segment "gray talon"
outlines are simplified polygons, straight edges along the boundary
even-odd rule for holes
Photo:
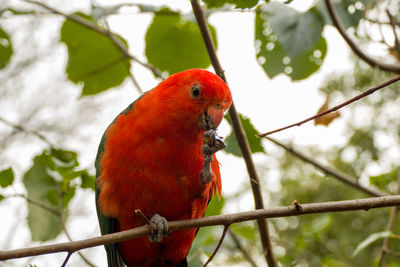
[[[210,164],[213,160],[213,159],[212,155],[218,151],[226,147],[225,146],[225,145],[221,138],[217,134],[214,130],[209,130],[204,133],[203,137],[203,141],[204,143],[201,148],[203,156],[203,168],[200,175],[202,185],[203,184],[211,182],[213,175],[211,168],[211,164]]]
[[[169,236],[168,221],[163,217],[158,214],[155,214],[151,219],[150,221],[151,223],[156,225],[157,229],[158,230],[152,230],[149,235],[149,241],[154,243],[159,242],[161,241],[163,236]]]

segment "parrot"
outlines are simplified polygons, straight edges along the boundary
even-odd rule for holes
[[[117,116],[105,131],[100,143],[95,161],[96,173],[96,206],[100,229],[103,235],[130,229],[148,224],[146,217],[157,227],[149,235],[105,246],[107,254],[108,267],[135,266],[187,266],[187,256],[198,229],[188,229],[168,232],[168,221],[199,218],[204,216],[208,204],[212,196],[221,194],[221,177],[218,161],[214,153],[224,147],[222,139],[215,133],[232,101],[231,93],[227,84],[218,76],[204,69],[189,69],[169,76],[155,87],[142,95]],[[138,216],[137,209],[143,216]]]

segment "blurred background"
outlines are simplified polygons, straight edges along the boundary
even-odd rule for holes
[[[82,239],[100,235],[94,201],[94,161],[102,134],[114,118],[143,92],[149,90],[170,74],[195,67],[212,69],[189,2],[179,1],[62,0],[42,1],[2,0],[0,4],[0,189],[0,249],[5,250]],[[318,121],[310,122],[270,136],[284,145],[286,149],[256,135],[299,121],[338,104],[370,88],[394,77],[400,72],[399,17],[400,2],[396,0],[264,1],[207,0],[202,2],[217,46],[217,51],[248,137],[259,176],[265,207],[289,205],[296,199],[301,203],[354,199],[372,196],[357,188],[350,186],[288,152],[289,147],[348,177],[363,187],[373,188],[383,194],[397,194],[400,158],[400,90],[397,84],[385,88]],[[269,220],[274,252],[281,266],[376,266],[380,260],[383,266],[399,266],[399,224],[394,223],[392,234],[385,233],[391,209],[380,209],[367,212],[330,213]],[[217,132],[226,138],[227,149],[218,153],[222,173],[223,195],[222,200],[212,199],[206,216],[254,209],[254,202],[245,165],[227,118]],[[266,266],[259,239],[257,224],[252,221],[233,225],[211,266]],[[208,227],[199,231],[188,257],[190,266],[201,266],[215,249],[223,227]],[[69,266],[106,266],[106,254],[103,247],[95,247],[73,254]],[[66,254],[53,254],[0,262],[0,266],[61,266]],[[375,60],[374,66],[368,64],[365,57],[355,55],[334,26],[325,4],[331,2],[345,31],[364,55]],[[98,28],[99,32],[67,19],[65,14],[72,14]],[[108,32],[116,33],[129,55],[124,54],[109,37]],[[382,240],[390,236],[389,249],[382,260]]]

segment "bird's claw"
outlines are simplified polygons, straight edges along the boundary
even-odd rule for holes
[[[151,231],[148,237],[150,242],[156,243],[161,241],[163,236],[169,236],[170,234],[168,227],[168,221],[163,217],[158,214],[156,214],[150,219],[150,223],[156,226],[158,228],[155,230],[151,230]]]
[[[212,130],[205,131],[204,135],[203,136],[203,141],[204,143],[201,148],[202,149],[203,159],[203,168],[200,175],[202,184],[208,183],[212,180],[213,174],[211,168],[211,163],[213,159],[212,155],[218,151],[225,148],[225,145],[221,137],[219,137],[215,131],[211,129]]]

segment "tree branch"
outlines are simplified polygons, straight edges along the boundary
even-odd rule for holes
[[[228,230],[230,225],[224,225],[224,227],[223,232],[217,245],[214,251],[203,266],[204,267],[206,267],[213,259],[221,246],[224,239]]]
[[[277,145],[283,148],[288,152],[294,155],[300,159],[310,164],[319,169],[325,173],[332,176],[345,183],[359,190],[372,196],[379,197],[388,195],[378,190],[373,188],[369,188],[358,183],[357,180],[350,176],[337,170],[328,167],[298,151],[276,140],[269,137],[264,137],[267,139]]]
[[[63,12],[53,8],[43,3],[37,1],[31,0],[25,0],[26,2],[40,6],[46,9],[55,14],[60,15],[70,20],[80,24],[85,27],[98,33],[109,37],[110,39],[121,52],[125,58],[129,58],[144,67],[152,71],[155,76],[163,79],[162,73],[155,67],[150,64],[142,62],[137,58],[131,54],[129,52],[125,44],[113,33],[109,29],[104,29],[95,24],[76,15],[72,14],[67,14]]]
[[[253,160],[249,144],[244,130],[234,104],[232,102],[229,112],[234,133],[245,161],[248,172],[256,209],[264,209],[264,204],[259,183],[259,179]],[[203,10],[199,3],[199,0],[191,0],[192,9],[195,16],[212,64],[217,75],[219,76],[227,83],[225,75],[216,53],[215,45],[214,45]],[[269,266],[272,267],[278,266],[277,262],[274,256],[272,248],[272,244],[269,233],[267,220],[262,219],[257,220],[260,233],[260,237],[262,244],[264,255]]]
[[[201,218],[189,220],[172,221],[168,223],[169,229],[172,231],[201,227],[219,225],[230,225],[235,223],[263,218],[273,218],[295,216],[331,212],[338,212],[359,210],[363,210],[367,211],[371,209],[400,205],[400,196],[388,196],[384,197],[370,198],[351,200],[316,203],[306,204],[302,204],[300,209],[295,205],[265,209],[261,209],[243,212]],[[92,247],[119,242],[138,237],[148,235],[151,230],[156,230],[155,226],[144,225],[133,229],[92,238],[76,241],[12,250],[4,251],[0,251],[0,260],[5,260],[47,254],[63,252],[72,253],[79,250]]]
[[[396,206],[391,208],[389,219],[386,230],[387,231],[391,232],[396,218],[397,210],[398,212],[398,206],[397,208]],[[378,267],[382,266],[384,257],[388,250],[389,241],[389,237],[386,237],[383,242],[383,243],[380,255],[378,261]],[[398,173],[397,180],[397,187],[396,194],[400,194],[400,168]]]
[[[256,267],[258,266],[246,250],[244,249],[235,233],[230,229],[228,231],[232,239],[235,244],[237,249],[242,253],[244,258],[248,261],[251,266]]]
[[[335,111],[356,101],[373,93],[378,90],[383,88],[400,80],[400,76],[397,76],[397,77],[382,83],[348,100],[347,101],[332,108],[323,112],[317,114],[301,121],[292,124],[275,130],[260,134],[257,135],[260,137],[264,137],[271,134],[282,131],[295,126],[300,126],[305,123],[307,122],[323,116],[327,114]]]
[[[396,50],[397,54],[397,58],[400,59],[400,43],[399,38],[397,34],[396,27],[396,21],[394,17],[390,12],[389,10],[386,10],[387,15],[388,15],[393,32],[394,38],[394,47]]]
[[[350,47],[355,54],[371,66],[381,70],[393,72],[400,73],[400,64],[389,64],[381,62],[375,59],[364,53],[350,37],[347,33],[344,27],[341,23],[339,19],[335,9],[331,1],[332,0],[324,0],[330,17],[334,25],[337,29],[343,38]]]

